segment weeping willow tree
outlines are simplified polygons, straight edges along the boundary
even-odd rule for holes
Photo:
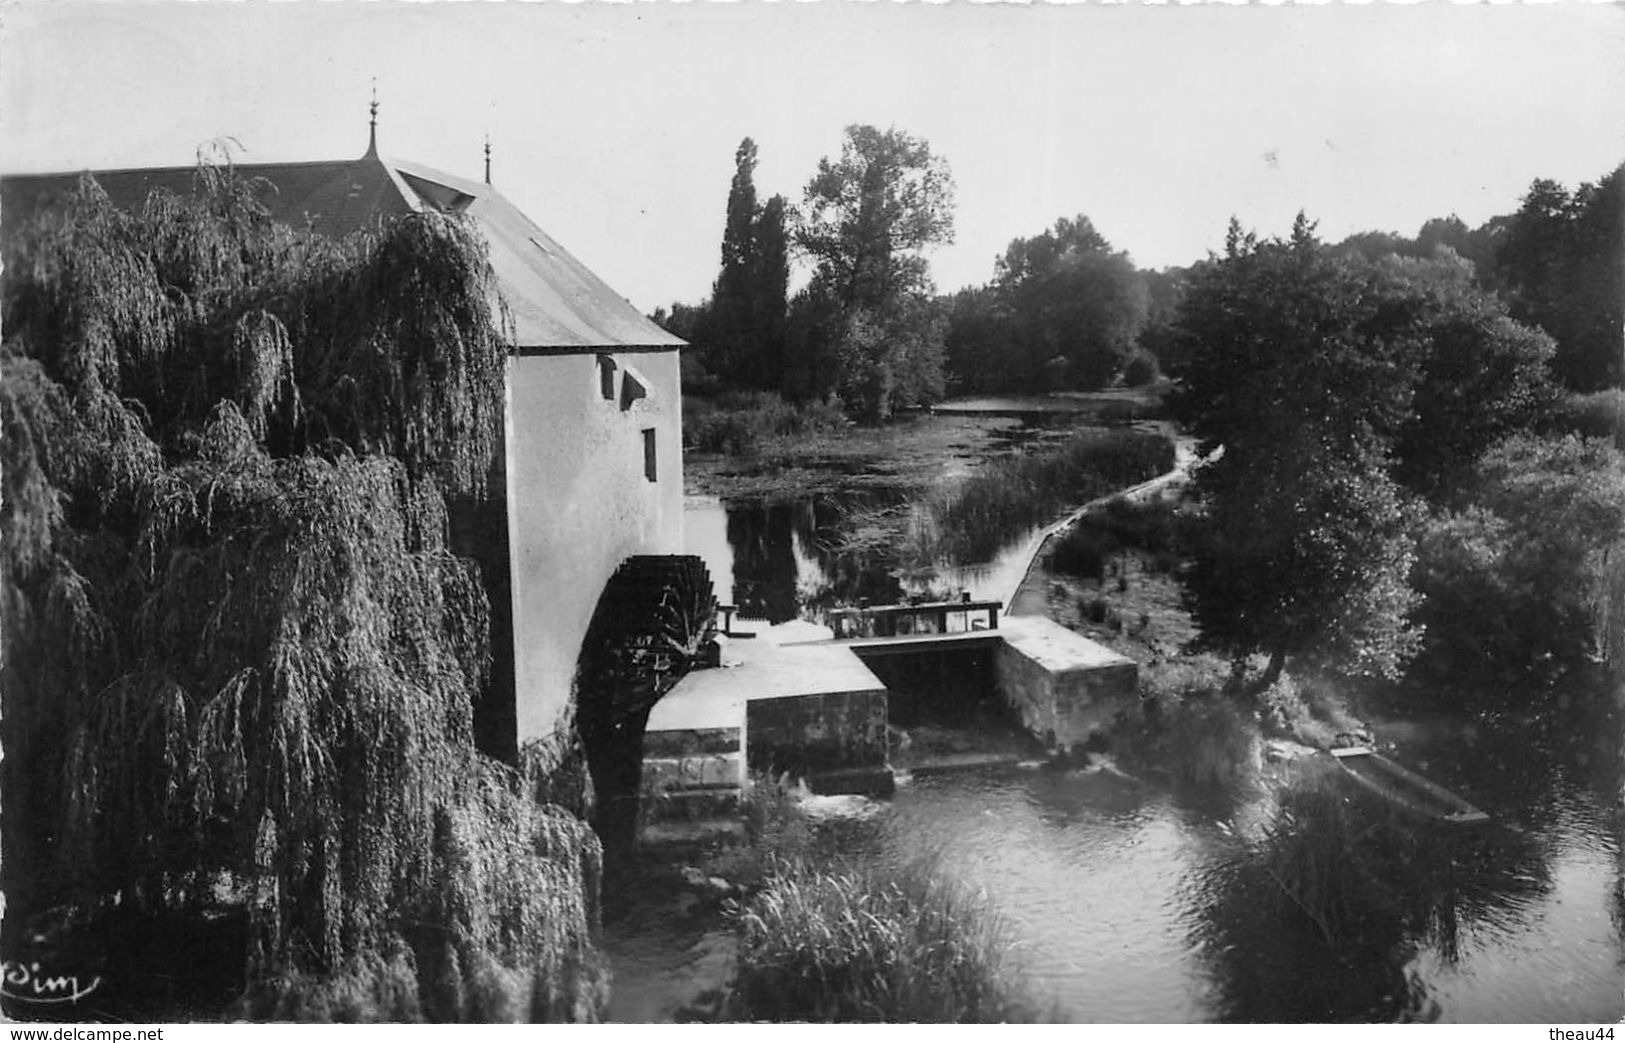
[[[501,435],[505,317],[495,308],[484,244],[464,222],[421,214],[335,241],[272,222],[252,181],[203,165],[193,195],[155,194],[137,214],[119,211],[87,176],[67,204],[8,241],[0,377],[3,436],[3,689],[5,890],[13,915],[67,907],[124,924],[172,922],[222,906],[239,915],[245,1011],[282,1018],[591,1018],[601,1009],[605,979],[591,944],[601,855],[594,834],[575,816],[527,798],[538,786],[474,750],[472,707],[490,666],[488,601],[474,564],[449,550],[446,496],[480,497]]]

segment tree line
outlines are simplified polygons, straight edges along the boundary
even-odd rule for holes
[[[1224,255],[1193,270],[1169,337],[1180,357],[1169,402],[1173,416],[1217,458],[1200,471],[1194,485],[1200,508],[1185,532],[1188,566],[1181,578],[1205,648],[1230,658],[1234,692],[1259,694],[1277,679],[1289,661],[1347,676],[1432,679],[1443,691],[1473,683],[1480,703],[1537,701],[1553,682],[1600,659],[1624,666],[1618,634],[1625,589],[1625,410],[1600,431],[1569,408],[1561,341],[1523,321],[1454,248],[1435,249],[1426,257],[1324,244],[1301,213],[1289,237],[1263,240],[1232,223]],[[1521,233],[1516,219],[1506,233],[1514,245]]]
[[[1156,271],[1141,268],[1100,234],[1086,215],[1064,216],[1038,234],[1011,240],[986,284],[940,296],[930,282],[925,255],[953,238],[953,181],[946,162],[925,141],[898,130],[848,126],[839,158],[822,160],[797,207],[778,195],[758,206],[753,178],[758,149],[749,137],[740,144],[727,203],[720,272],[707,301],[657,310],[653,319],[695,345],[686,359],[689,389],[704,394],[731,391],[775,392],[794,402],[838,400],[851,416],[872,420],[955,393],[1028,393],[1148,384],[1185,363],[1189,340],[1177,334],[1184,297],[1222,257]],[[1332,254],[1376,261],[1388,256],[1426,261],[1446,254],[1465,263],[1467,283],[1498,300],[1510,318],[1549,333],[1555,345],[1549,365],[1557,385],[1581,393],[1625,385],[1625,340],[1621,333],[1625,270],[1620,243],[1625,220],[1624,165],[1599,181],[1570,190],[1548,179],[1535,180],[1518,210],[1470,228],[1457,216],[1429,219],[1412,238],[1389,232],[1361,231],[1326,247]],[[813,262],[813,278],[793,297],[787,292],[792,253]]]

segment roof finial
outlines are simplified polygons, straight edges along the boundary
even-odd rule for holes
[[[491,185],[491,155],[492,151],[489,133],[488,130],[485,136],[484,150],[485,168],[485,184]]]
[[[369,130],[369,142],[368,155],[376,155],[376,134],[378,105],[375,76],[372,80],[372,94],[369,109],[370,113]]]

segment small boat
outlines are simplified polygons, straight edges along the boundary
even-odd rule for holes
[[[1410,811],[1437,820],[1453,823],[1471,823],[1487,821],[1489,816],[1461,797],[1378,753],[1372,748],[1365,746],[1334,749],[1330,751],[1339,766],[1356,781],[1381,797]]]

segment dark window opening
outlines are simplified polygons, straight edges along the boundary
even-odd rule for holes
[[[599,369],[600,390],[602,399],[611,401],[615,400],[615,372],[617,367],[613,357],[606,355],[598,355],[597,362]]]
[[[644,457],[644,471],[646,479],[651,482],[657,481],[657,464],[656,431],[652,428],[646,428],[642,430]]]
[[[623,376],[620,406],[622,411],[629,410],[637,400],[647,397],[648,392],[644,385],[633,375],[633,371],[629,369]]]

